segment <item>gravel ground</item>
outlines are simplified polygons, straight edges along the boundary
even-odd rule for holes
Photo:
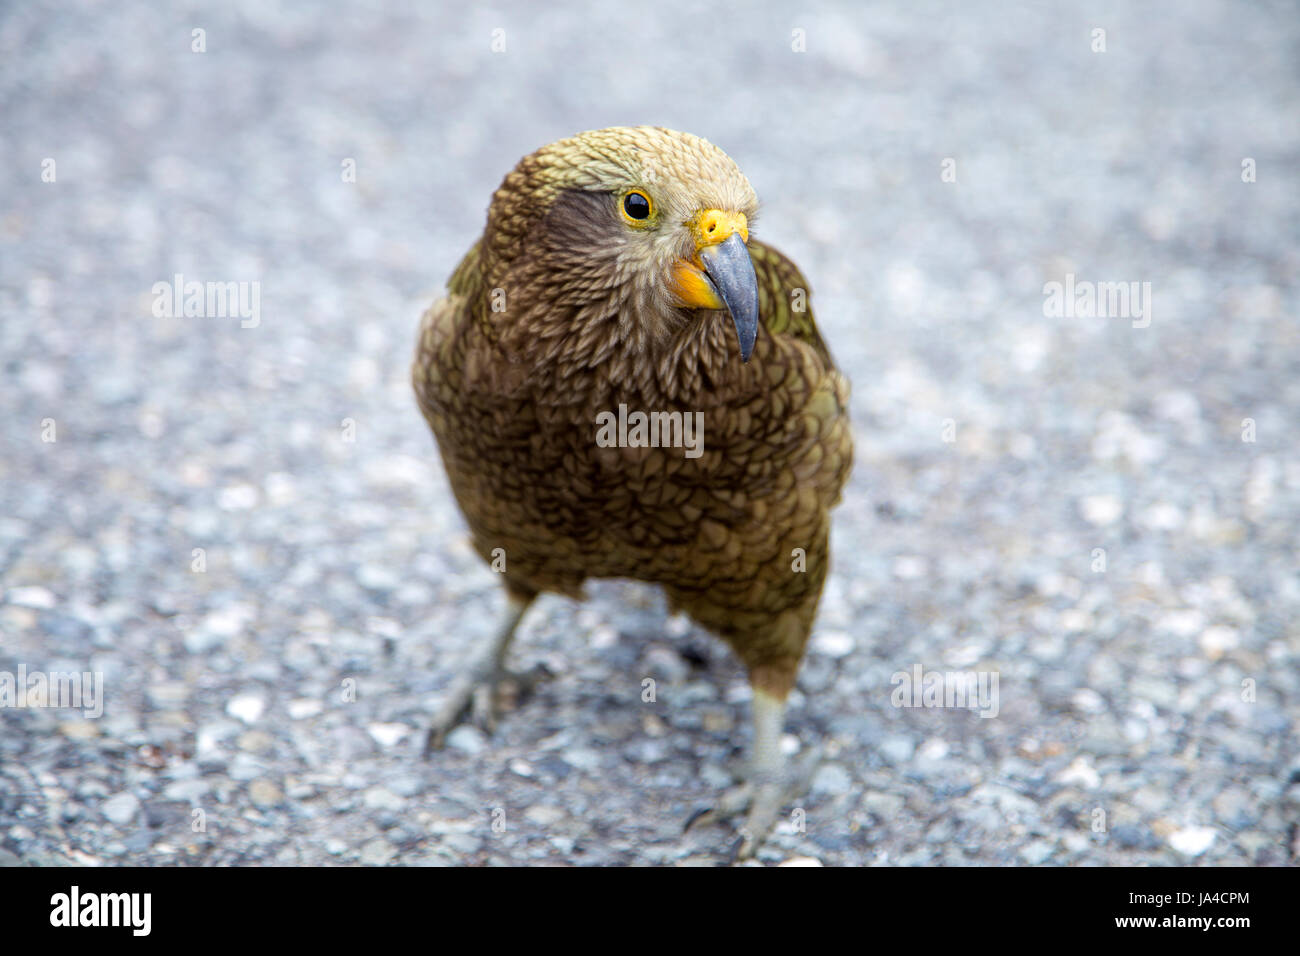
[[[599,582],[584,605],[548,596],[527,617],[514,660],[555,673],[489,737],[465,728],[431,762],[418,759],[419,737],[441,693],[502,605],[495,577],[473,553],[406,379],[416,321],[479,230],[490,192],[521,154],[583,128],[650,122],[696,132],[723,146],[748,174],[766,205],[756,233],[791,254],[811,279],[820,325],[851,380],[858,463],[835,523],[835,566],[789,718],[790,747],[820,739],[828,755],[802,805],[806,829],[783,823],[761,860],[845,864],[1289,864],[1300,814],[1298,521],[1300,26],[1289,4],[1165,3],[1042,6],[901,4],[889,9],[671,4],[576,9],[340,4],[334,11],[252,0],[243,3],[11,5],[0,17],[0,338],[0,672],[101,672],[103,716],[69,708],[0,707],[0,862],[192,864],[715,863],[732,838],[722,826],[682,834],[684,820],[729,781],[750,735],[745,680],[727,651],[635,583]],[[259,283],[258,319],[155,316],[153,286],[180,272],[187,280]],[[894,674],[923,669],[999,675],[999,711],[893,706]],[[1147,318],[1050,316],[1043,285],[1064,279],[1150,282]],[[642,678],[658,681],[658,703],[641,702]]]

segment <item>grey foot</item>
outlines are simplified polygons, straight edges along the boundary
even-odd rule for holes
[[[494,732],[500,715],[514,710],[538,683],[552,676],[544,665],[540,664],[524,674],[506,670],[482,666],[472,668],[461,675],[454,681],[431,723],[423,751],[426,757],[433,751],[442,748],[447,734],[455,727],[463,723],[471,723],[490,735]]]
[[[783,807],[796,802],[806,791],[821,760],[820,748],[812,747],[779,773],[755,773],[743,783],[722,793],[713,806],[696,811],[687,822],[685,829],[727,821],[745,814],[744,823],[739,827],[737,840],[732,849],[733,862],[752,858],[773,829]]]

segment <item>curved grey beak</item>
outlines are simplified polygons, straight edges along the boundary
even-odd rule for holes
[[[738,233],[734,233],[723,242],[702,249],[699,254],[707,275],[730,313],[737,333],[742,361],[747,362],[752,353],[756,339],[758,320],[758,292],[756,275],[747,248]]]

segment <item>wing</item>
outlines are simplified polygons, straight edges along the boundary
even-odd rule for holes
[[[835,367],[832,357],[816,326],[809,300],[810,292],[807,281],[792,261],[778,251],[757,240],[752,240],[747,244],[758,282],[760,318],[770,334],[788,336],[804,342],[814,348],[830,369]]]
[[[451,294],[461,296],[471,300],[475,299],[482,283],[479,267],[479,252],[481,244],[481,239],[466,254],[448,281],[448,289]]]

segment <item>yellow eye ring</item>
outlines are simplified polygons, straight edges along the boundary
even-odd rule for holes
[[[642,191],[634,189],[626,193],[623,197],[620,208],[626,221],[634,225],[644,225],[653,213],[653,206],[649,197]]]

